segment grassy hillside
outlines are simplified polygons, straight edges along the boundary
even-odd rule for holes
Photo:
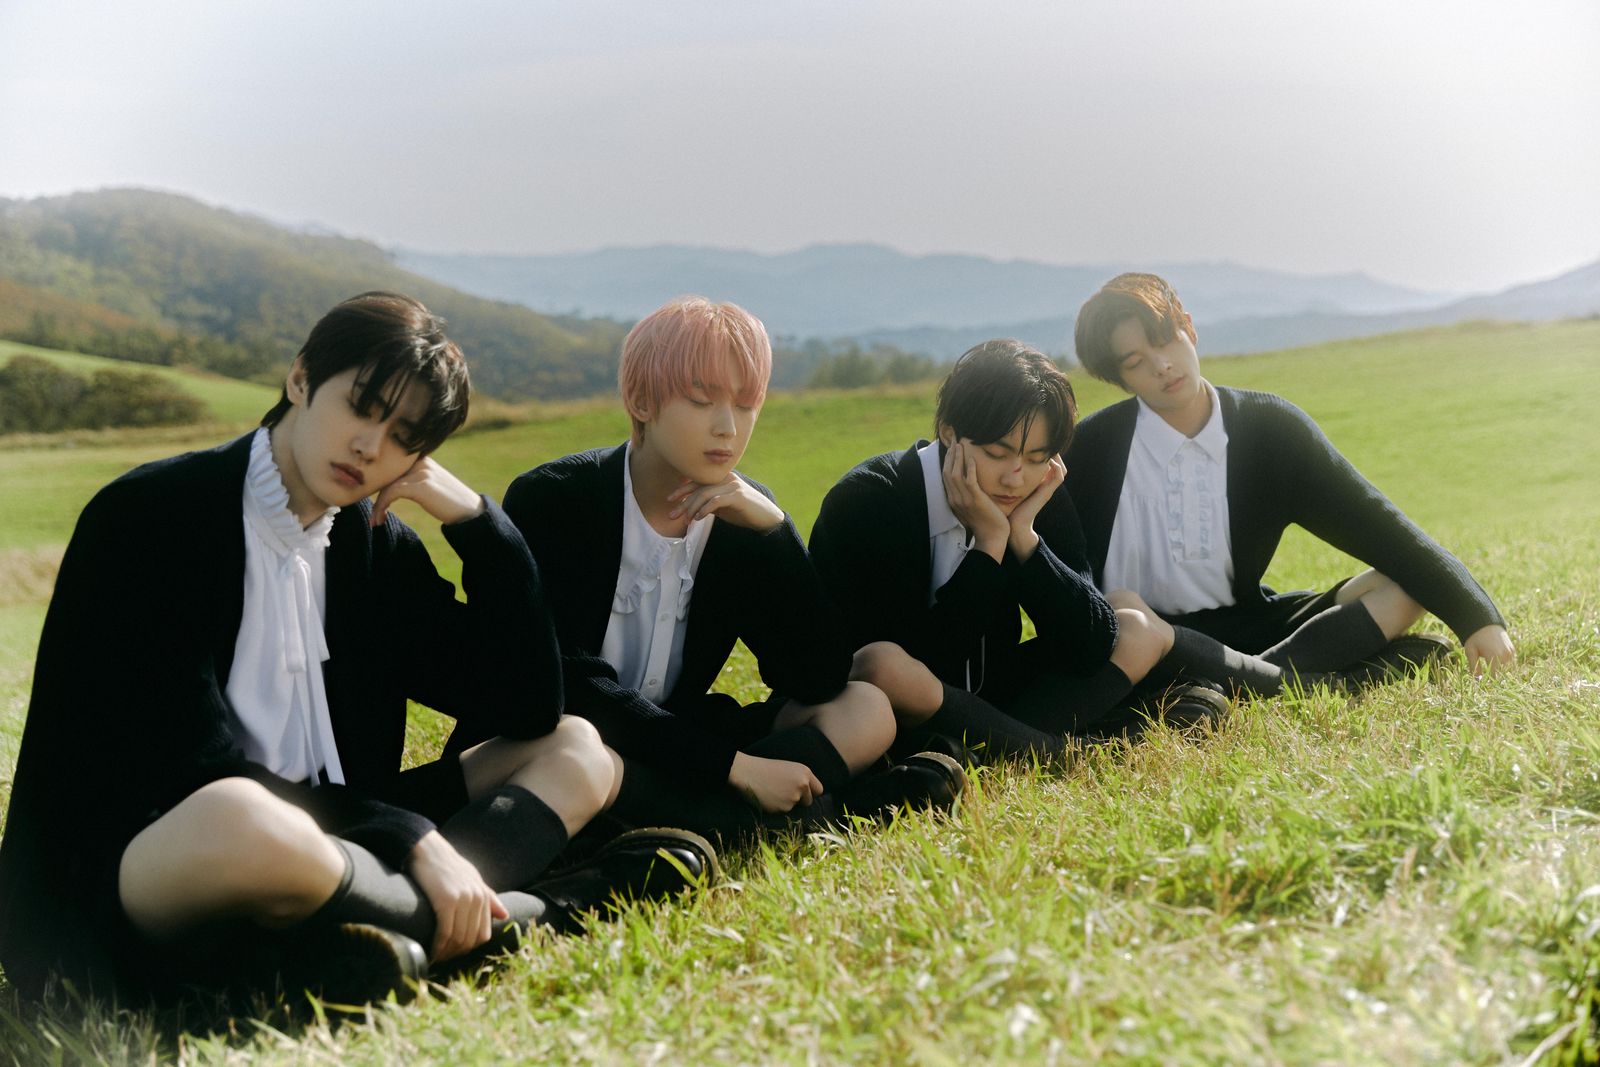
[[[0,280],[9,279],[30,323],[37,312],[44,328],[65,334],[58,347],[77,347],[85,326],[76,310],[88,305],[130,320],[159,336],[222,341],[226,351],[195,343],[184,350],[188,359],[243,377],[275,373],[302,342],[309,324],[341,299],[371,289],[392,289],[412,294],[450,321],[452,335],[475,360],[475,378],[484,392],[513,399],[589,395],[606,390],[625,325],[610,321],[541,315],[519,306],[474,297],[395,266],[387,252],[365,241],[296,232],[254,217],[209,206],[178,195],[135,189],[117,189],[24,201],[0,201]],[[161,350],[153,337],[140,338],[140,351]]]
[[[254,424],[278,397],[278,389],[190,369],[133,363],[104,357],[44,348],[0,340],[0,366],[16,355],[26,354],[44,359],[64,369],[85,377],[103,368],[125,372],[148,372],[172,383],[206,404],[210,421],[225,426]]]
[[[144,1014],[23,1015],[0,995],[0,1049],[17,1058],[140,1062],[181,1053],[186,1061],[493,1062],[811,1062],[1444,1063],[1574,1063],[1596,1055],[1600,945],[1600,615],[1593,562],[1600,557],[1600,500],[1587,459],[1600,450],[1600,322],[1445,329],[1204,364],[1218,383],[1275,389],[1305,407],[1368,475],[1470,565],[1510,618],[1522,661],[1511,673],[1476,681],[1455,668],[1349,700],[1322,692],[1241,706],[1219,735],[1197,745],[1162,732],[1134,749],[1106,748],[1063,775],[1018,768],[982,773],[954,818],[910,818],[887,830],[795,841],[729,862],[730,882],[691,905],[634,911],[586,938],[536,942],[479,991],[459,984],[414,1006],[334,1028],[312,1023],[265,1030],[241,1021],[232,1035],[161,1036]],[[51,564],[82,501],[114,471],[177,447],[170,442],[113,441],[70,449],[0,448],[0,633],[0,783],[14,755]],[[744,469],[769,485],[807,529],[823,492],[849,464],[927,433],[931,389],[889,393],[773,396]],[[440,460],[494,495],[520,469],[563,452],[621,440],[627,423],[610,405],[581,405],[449,442]],[[1301,536],[1288,538],[1270,576],[1284,586],[1324,584],[1355,565]],[[747,696],[760,689],[748,659],[735,660],[723,684]],[[1078,383],[1086,410],[1118,395],[1097,383]],[[435,527],[418,523],[441,565],[454,565]]]

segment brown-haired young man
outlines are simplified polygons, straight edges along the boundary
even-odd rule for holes
[[[1194,324],[1169,284],[1153,274],[1128,273],[1114,278],[1084,304],[1075,325],[1078,358],[1090,373],[1134,395],[1085,419],[1069,452],[1067,485],[1080,512],[1097,581],[1117,606],[1151,609],[1174,625],[1177,653],[1213,678],[1228,674],[1219,661],[1259,680],[1284,669],[1311,674],[1356,668],[1364,677],[1441,653],[1439,642],[1405,632],[1429,609],[1460,637],[1472,669],[1509,665],[1516,656],[1499,610],[1461,562],[1421,530],[1343,457],[1308,415],[1278,395],[1213,386],[1200,375]],[[1293,522],[1371,568],[1327,590],[1277,593],[1260,583],[1285,528]]]

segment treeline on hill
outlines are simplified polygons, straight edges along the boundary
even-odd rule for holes
[[[147,372],[103,369],[86,378],[34,356],[18,355],[0,368],[0,433],[50,433],[64,430],[175,425],[197,422],[206,414],[203,403],[157,375]]]
[[[317,318],[335,303],[364,290],[387,289],[409,293],[449,321],[450,332],[468,354],[476,387],[487,394],[509,400],[587,396],[614,388],[616,356],[627,325],[609,320],[543,316],[519,306],[480,299],[400,269],[384,250],[368,242],[294,231],[175,195],[141,190],[111,190],[26,201],[0,202],[0,336],[35,344],[162,364],[187,364],[242,378],[277,379]]]
[[[941,376],[947,368],[927,356],[881,342],[864,347],[852,340],[837,340],[778,338],[774,340],[773,387],[778,388],[809,387],[814,388],[855,389],[883,384],[906,383],[928,380]]]

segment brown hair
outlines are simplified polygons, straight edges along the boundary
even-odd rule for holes
[[[1109,281],[1081,307],[1075,324],[1075,347],[1078,360],[1094,377],[1122,386],[1120,360],[1110,345],[1110,336],[1124,321],[1136,317],[1152,345],[1159,346],[1170,343],[1180,329],[1193,341],[1197,340],[1192,321],[1171,286],[1159,276],[1147,273],[1130,272],[1119,275]]]

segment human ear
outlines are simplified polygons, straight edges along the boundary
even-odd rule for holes
[[[296,356],[285,382],[285,393],[292,404],[303,405],[309,396],[307,377],[307,373],[302,357]]]
[[[940,441],[948,448],[954,444],[956,439],[955,433],[952,427],[947,424],[940,424],[937,428],[937,434]]]

